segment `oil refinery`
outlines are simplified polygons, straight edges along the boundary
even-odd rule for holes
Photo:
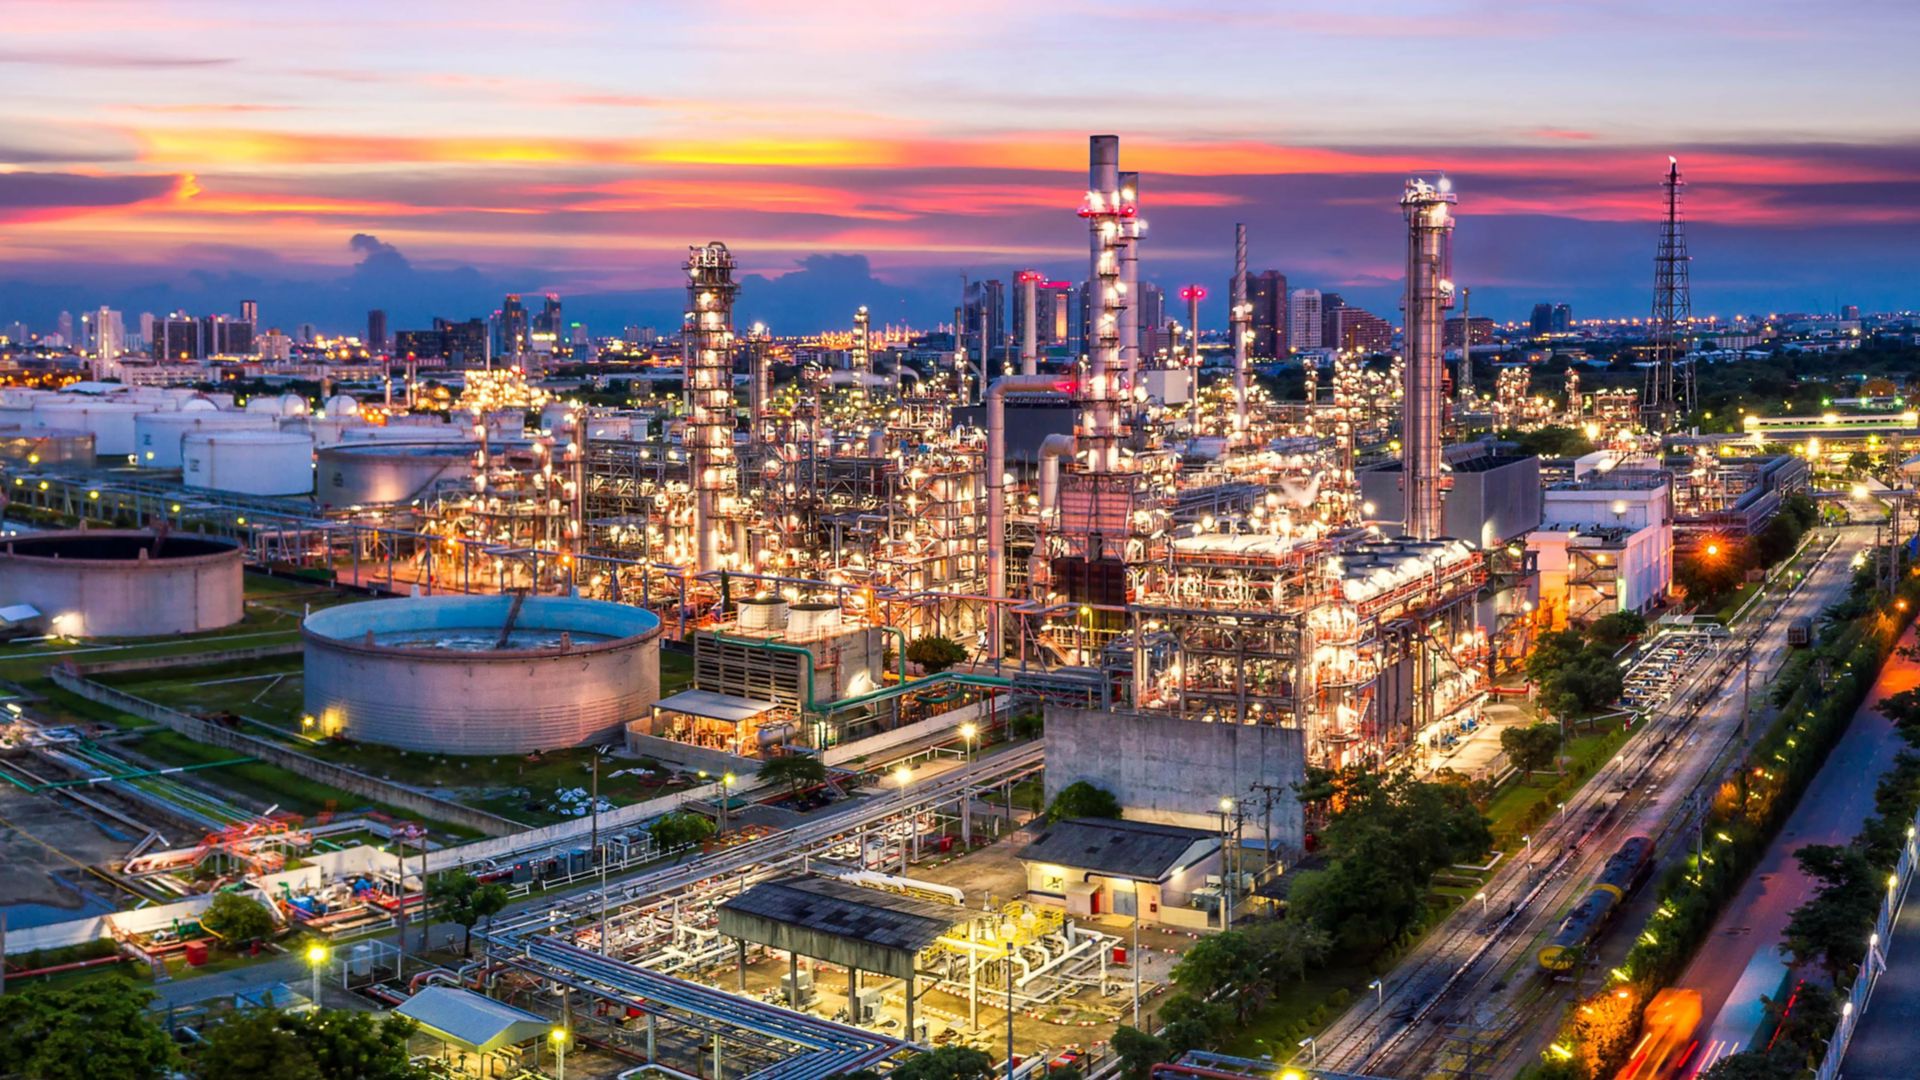
[[[1665,610],[1676,597],[1675,553],[1757,538],[1809,482],[1816,449],[1783,452],[1754,425],[1726,436],[1680,431],[1671,340],[1645,403],[1634,390],[1542,387],[1524,362],[1481,371],[1452,244],[1472,223],[1473,194],[1435,173],[1367,196],[1403,219],[1401,327],[1314,311],[1316,344],[1293,351],[1300,392],[1275,390],[1288,347],[1262,347],[1246,224],[1215,240],[1234,268],[1222,305],[1186,285],[1183,330],[1169,330],[1152,274],[1153,175],[1129,170],[1117,135],[1094,135],[1084,192],[1060,191],[1060,228],[1086,231],[1086,268],[1015,273],[1010,334],[984,328],[1000,282],[979,282],[933,349],[849,303],[843,330],[801,343],[735,324],[751,281],[721,240],[686,248],[684,322],[651,360],[669,393],[590,404],[593,376],[551,374],[518,353],[460,369],[389,356],[320,373],[320,394],[227,392],[122,378],[0,391],[0,481],[8,498],[0,559],[0,663],[13,687],[0,735],[7,798],[45,800],[138,843],[81,845],[43,869],[100,902],[76,917],[0,928],[7,949],[184,974],[224,943],[213,910],[228,893],[254,898],[313,951],[290,987],[315,1001],[346,996],[416,1018],[445,1067],[483,1076],[600,1058],[603,1075],[823,1077],[894,1066],[930,1046],[972,1046],[1035,1077],[1142,1019],[1195,939],[1284,909],[1298,871],[1318,866],[1327,805],[1302,791],[1324,776],[1403,773],[1486,785],[1512,778],[1498,730],[1542,717],[1524,666],[1541,634]],[[1652,868],[1654,840],[1636,833],[1537,963],[1569,971]],[[426,914],[459,910],[435,881],[504,889],[462,956]],[[1370,1029],[1322,1048],[1355,1076],[1415,1061]],[[1476,883],[1527,860],[1557,816],[1510,837]],[[1523,440],[1546,427],[1584,435],[1583,453],[1546,454]],[[1236,1060],[1200,1052],[1167,1075],[1238,1076]],[[1051,813],[1091,788],[1111,797],[1113,813]],[[1082,302],[1080,349],[1052,346],[1069,323],[1066,296]],[[1872,438],[1920,441],[1910,415]]]

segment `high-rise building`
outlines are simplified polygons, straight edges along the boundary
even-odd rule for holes
[[[1551,328],[1553,333],[1560,334],[1572,332],[1573,318],[1570,305],[1565,303],[1561,303],[1554,306],[1551,319]]]
[[[173,362],[203,359],[205,355],[200,321],[184,313],[176,313],[154,320],[150,339],[151,352],[156,361]]]
[[[1860,309],[1858,305],[1849,304],[1841,306],[1839,316],[1842,321],[1856,321],[1861,318]]]
[[[1283,274],[1273,269],[1250,276],[1248,283],[1248,303],[1251,309],[1250,324],[1253,335],[1250,355],[1260,358],[1276,358],[1286,354],[1288,281]]]
[[[1341,337],[1338,313],[1348,306],[1340,294],[1332,292],[1322,292],[1321,297],[1321,340],[1324,346],[1338,347]]]
[[[382,309],[370,309],[367,315],[367,335],[365,344],[370,353],[378,354],[388,352],[386,312]]]
[[[255,352],[253,341],[253,324],[221,315],[204,317],[200,322],[202,356],[234,356],[251,355]]]
[[[250,299],[243,299],[240,304],[240,320],[252,327],[258,328],[258,308],[257,301]]]
[[[1494,321],[1489,317],[1473,316],[1471,320],[1473,343],[1476,347],[1493,342]],[[1461,344],[1461,319],[1457,317],[1448,317],[1443,330],[1443,346],[1456,347]]]
[[[59,313],[56,323],[56,331],[60,336],[62,344],[70,347],[75,344],[73,315],[68,311],[63,310]]]
[[[1393,327],[1388,321],[1362,309],[1344,305],[1326,314],[1324,324],[1326,333],[1321,345],[1364,354],[1383,353],[1392,351]]]
[[[1073,286],[1067,281],[1043,281],[1036,284],[1036,340],[1040,348],[1068,345],[1072,338],[1071,302],[1073,295]]]
[[[527,348],[529,329],[528,315],[519,294],[508,294],[504,299],[501,309],[496,313],[497,330],[496,345],[496,355],[503,357],[513,357],[524,353]]]
[[[1139,312],[1138,321],[1141,337],[1140,345],[1142,358],[1151,357],[1172,346],[1166,328],[1165,294],[1159,287],[1150,283],[1143,282],[1138,285],[1139,294],[1136,300]]]
[[[542,311],[533,318],[533,331],[550,334],[557,339],[564,337],[566,327],[563,319],[561,299],[558,294],[550,293],[544,295]]]
[[[1542,336],[1553,332],[1553,326],[1554,306],[1550,303],[1543,303],[1534,304],[1529,320],[1529,333],[1535,336]]]
[[[1322,294],[1317,289],[1298,289],[1291,292],[1288,303],[1288,343],[1290,348],[1296,350],[1322,347]]]
[[[125,328],[121,312],[103,306],[85,317],[90,331],[90,340],[86,343],[88,352],[104,367],[126,353]]]
[[[450,363],[471,365],[485,362],[487,357],[488,327],[485,320],[476,318],[457,323],[436,317],[435,328],[442,334],[442,350],[440,355]]]
[[[320,337],[316,326],[308,322],[302,322],[296,328],[295,337],[298,344],[308,346],[315,345]]]
[[[968,282],[963,305],[964,338],[969,357],[973,360],[1004,358],[1007,326],[1004,283],[999,278]],[[984,314],[986,339],[982,340],[982,319]],[[996,374],[999,368],[990,368]]]

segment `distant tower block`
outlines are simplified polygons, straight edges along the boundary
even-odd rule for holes
[[[694,493],[693,548],[699,573],[725,569],[725,555],[730,542],[724,522],[730,517],[737,487],[733,437],[732,359],[733,307],[738,288],[733,278],[734,261],[723,243],[715,242],[689,249],[688,290],[686,391],[688,413],[685,436]]]
[[[1690,263],[1680,205],[1682,181],[1676,158],[1669,157],[1669,171],[1663,180],[1665,212],[1660,243],[1656,258],[1656,276],[1651,324],[1652,365],[1648,370],[1648,386],[1643,398],[1644,419],[1649,431],[1671,431],[1678,415],[1693,410],[1694,386],[1690,353],[1691,341]]]
[[[1417,178],[1407,181],[1401,204],[1408,223],[1408,257],[1404,306],[1406,319],[1402,437],[1402,481],[1406,491],[1405,532],[1410,538],[1427,541],[1440,535],[1442,527],[1441,465],[1442,461],[1443,311],[1452,304],[1453,285],[1448,281],[1453,207],[1457,200],[1444,177],[1436,185]]]

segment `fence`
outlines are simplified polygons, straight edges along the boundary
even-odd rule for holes
[[[502,817],[341,765],[320,760],[267,739],[242,733],[90,680],[71,670],[55,667],[49,673],[55,685],[84,698],[157,723],[199,743],[239,752],[285,769],[296,775],[438,821],[478,830],[490,836],[506,836],[522,830],[524,826]]]
[[[1879,908],[1865,961],[1842,1006],[1841,1016],[1823,1059],[1815,1074],[1815,1080],[1837,1080],[1853,1034],[1866,1008],[1878,976],[1886,968],[1885,949],[1890,943],[1893,922],[1899,911],[1915,870],[1916,852],[1915,832],[1920,830],[1920,813],[1908,827],[1908,837]]]

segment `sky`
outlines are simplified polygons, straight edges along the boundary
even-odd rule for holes
[[[1251,264],[1394,316],[1404,242],[1397,200],[1406,177],[1448,174],[1460,196],[1454,278],[1473,290],[1475,313],[1522,319],[1535,301],[1571,302],[1577,315],[1644,315],[1650,304],[1661,178],[1671,153],[1684,169],[1697,313],[1920,307],[1920,69],[1910,56],[1920,8],[1909,0],[1377,0],[1211,0],[916,3],[821,0],[260,3],[255,0],[0,0],[0,318],[47,326],[58,309],[237,311],[241,297],[259,300],[263,324],[354,330],[378,306],[396,329],[497,308],[501,292],[558,292],[595,333],[677,321],[687,245],[724,240],[748,274],[738,312],[796,332],[847,324],[853,305],[924,326],[950,312],[962,276],[1010,278],[1019,267],[1084,278],[1087,226],[1073,214],[1084,191],[1087,135],[1119,134],[1123,167],[1142,172],[1142,275],[1167,287],[1207,284],[1202,326],[1223,324],[1234,222],[1249,225]]]

